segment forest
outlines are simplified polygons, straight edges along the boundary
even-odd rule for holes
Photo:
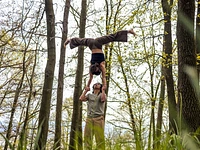
[[[83,136],[87,113],[87,103],[79,100],[79,96],[83,92],[89,78],[89,71],[91,52],[89,48],[82,46],[72,49],[68,46],[63,46],[66,39],[75,37],[84,38],[94,38],[125,30],[133,29],[137,35],[128,35],[128,42],[113,42],[102,46],[105,57],[106,77],[107,87],[106,91],[107,99],[105,103],[105,150],[200,150],[200,97],[199,88],[200,66],[200,0],[90,0],[0,0],[0,7],[0,124],[0,150],[84,150],[84,141]],[[102,75],[93,77],[91,85],[102,80]]]

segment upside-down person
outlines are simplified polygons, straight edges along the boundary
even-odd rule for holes
[[[92,52],[90,69],[89,74],[90,72],[90,77],[87,84],[85,88],[85,90],[90,90],[90,85],[92,81],[93,77],[93,75],[100,75],[102,72],[102,81],[103,85],[102,89],[102,93],[105,93],[106,87],[107,89],[106,80],[106,76],[105,59],[104,54],[102,50],[102,46],[111,42],[127,42],[128,37],[128,33],[133,34],[134,36],[136,35],[132,28],[131,30],[122,30],[115,33],[96,38],[75,38],[67,39],[64,44],[64,47],[66,47],[66,45],[70,43],[70,48],[72,49],[79,46],[88,46]],[[105,97],[102,96],[102,101],[105,101]]]

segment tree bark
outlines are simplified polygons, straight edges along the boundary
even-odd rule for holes
[[[105,0],[106,6],[106,33],[107,35],[111,33],[110,32],[114,33],[116,31],[118,20],[117,22],[118,18],[117,18],[120,11],[121,2],[120,0],[118,4],[117,5],[117,10],[115,13],[113,9],[114,6],[112,6],[113,4],[111,3],[111,6],[108,1],[109,0]],[[111,46],[105,45],[104,52],[106,63],[105,62],[106,74],[107,89],[106,92],[107,97],[108,97],[108,93],[110,82],[111,71],[112,71],[111,69],[113,53],[113,45]],[[107,101],[106,101],[104,113],[104,120],[106,117],[107,105]],[[109,9],[110,6],[110,11]],[[112,26],[110,25],[113,24]]]
[[[198,57],[197,61],[197,65],[198,77],[199,80],[200,76],[200,58],[199,60],[200,52],[200,0],[196,1],[198,2],[197,9],[196,24],[196,40],[194,41],[196,41],[195,45],[196,43],[195,47],[196,45],[196,52]]]
[[[50,110],[50,108],[52,93],[53,80],[54,76],[55,62],[56,57],[55,54],[55,18],[54,13],[52,0],[45,0],[46,19],[47,25],[47,47],[48,55],[46,67],[45,72],[45,76],[43,88],[42,95],[41,105],[39,113],[39,126],[38,128],[39,140],[36,146],[36,149],[41,150],[41,149],[45,149],[47,140],[49,120]]]
[[[195,5],[195,1],[187,0],[179,0],[178,3],[178,13],[177,28],[177,32],[178,54],[178,102],[179,110],[181,117],[181,129],[186,130],[190,131],[188,132],[193,132],[197,130],[197,129],[200,125],[200,113],[199,102],[196,96],[195,91],[192,85],[191,84],[190,80],[186,73],[185,74],[184,68],[186,65],[191,66],[196,69],[196,58],[194,36],[194,25]]]
[[[77,149],[80,150],[84,149],[83,148],[82,139],[82,103],[79,99],[80,94],[81,96],[82,90],[82,83],[83,69],[84,47],[78,47],[78,61],[76,73],[75,84],[73,103],[73,110],[71,128],[69,146],[69,150],[76,150],[76,149],[76,145],[78,147]],[[85,37],[86,16],[87,14],[87,0],[82,0],[82,5],[80,20],[80,28],[79,37],[81,38]],[[76,139],[78,139],[78,145],[77,145],[76,144]]]
[[[18,102],[18,101],[22,87],[24,80],[24,79],[26,72],[26,64],[25,64],[27,49],[25,49],[23,57],[22,68],[22,73],[21,78],[17,86],[15,93],[14,100],[12,105],[10,119],[7,131],[5,143],[4,148],[4,150],[7,150],[8,148],[8,141],[10,140],[12,129],[14,116]]]
[[[159,149],[160,145],[161,133],[162,129],[163,117],[163,109],[164,105],[165,93],[165,83],[164,72],[164,68],[162,64],[161,71],[161,80],[160,95],[158,107],[157,119],[156,130],[156,135],[155,146],[156,148],[154,149]]]
[[[36,91],[33,91],[33,87],[34,81],[33,83],[34,78],[36,65],[37,59],[37,51],[35,51],[34,60],[32,71],[30,77],[29,83],[30,83],[29,95],[28,96],[26,109],[24,122],[21,133],[20,132],[20,137],[18,147],[18,149],[22,149],[27,147],[23,147],[27,144],[25,144],[26,142],[26,140],[28,136],[27,137],[28,133],[27,135],[28,131],[27,130],[30,115],[29,112],[30,106],[32,99],[32,97],[35,98],[33,94]]]
[[[169,115],[169,128],[170,132],[177,133],[176,129],[177,115],[175,94],[174,87],[174,82],[172,72],[172,41],[171,22],[171,8],[173,4],[173,0],[167,1],[169,0],[162,0],[162,6],[164,18],[164,32],[163,47],[164,55],[165,53],[164,60],[165,60],[164,64],[164,68],[165,78],[167,86],[168,103]]]
[[[54,147],[54,149],[59,150],[61,149],[61,136],[62,112],[63,94],[64,74],[65,55],[65,49],[63,45],[66,39],[67,39],[68,29],[68,20],[70,5],[70,0],[66,0],[65,2],[65,6],[63,20],[63,30],[62,35],[61,48],[60,55],[59,68],[58,79],[57,96],[56,114],[55,129]]]
[[[123,59],[120,54],[119,56],[118,54],[118,60],[121,68],[121,72],[122,72],[125,85],[125,89],[127,98],[127,102],[130,118],[130,124],[132,129],[131,129],[134,135],[136,147],[136,150],[138,150],[142,149],[142,141],[140,136],[139,135],[138,130],[137,132],[137,127],[135,121],[134,115],[131,98],[129,86],[127,76],[125,72],[125,70],[123,64]]]

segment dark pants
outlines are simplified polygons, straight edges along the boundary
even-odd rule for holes
[[[105,150],[105,146],[104,129],[104,117],[102,116],[95,118],[87,118],[86,120],[86,124],[84,134],[84,142],[85,150],[92,150],[93,140],[93,136],[95,135],[96,142],[96,146],[98,150]]]

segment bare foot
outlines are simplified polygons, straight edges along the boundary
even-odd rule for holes
[[[134,36],[138,35],[133,31],[135,30],[131,29],[127,31],[129,32],[127,33],[130,33],[134,35]]]
[[[70,39],[68,39],[64,42],[64,46],[65,48],[67,44],[70,43]]]

